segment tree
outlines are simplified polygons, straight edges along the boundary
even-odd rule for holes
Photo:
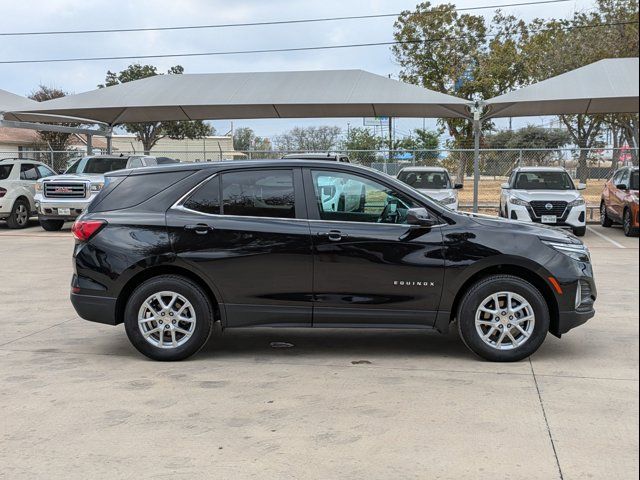
[[[341,129],[336,126],[321,126],[317,127],[296,127],[289,131],[274,138],[274,142],[278,150],[287,151],[314,151],[319,152],[330,151],[334,149],[338,142],[338,138],[341,133]]]
[[[342,148],[347,151],[351,161],[363,164],[369,164],[375,160],[378,151],[381,145],[381,139],[373,134],[366,128],[355,127],[349,130],[342,144]]]
[[[401,67],[400,79],[443,93],[471,99],[477,94],[487,98],[504,93],[524,82],[525,66],[519,56],[522,37],[526,36],[526,24],[512,16],[506,16],[497,12],[491,23],[495,34],[488,42],[487,27],[484,17],[458,13],[454,4],[445,4],[434,6],[428,1],[417,5],[415,11],[403,11],[394,25],[394,38],[398,43],[392,47],[394,57]],[[473,123],[465,119],[446,119],[441,121],[454,141],[454,147],[467,148],[473,144]],[[462,158],[459,165],[458,178],[462,181],[467,168],[466,158]],[[491,124],[487,122],[485,127],[490,130]]]
[[[143,144],[145,154],[149,154],[154,145],[164,137],[181,140],[186,138],[194,139],[212,135],[215,131],[211,126],[201,121],[165,121],[161,122],[129,123],[122,124],[126,131],[135,135],[137,140]],[[98,85],[99,88],[107,87],[162,74],[157,72],[157,67],[150,65],[132,64],[124,70],[118,73],[108,71],[105,80],[105,84]],[[177,65],[170,68],[166,73],[171,75],[184,73],[182,66]]]
[[[572,140],[571,136],[566,130],[560,129],[552,129],[530,125],[521,129],[513,131],[507,130],[502,131],[489,135],[485,136],[485,147],[492,149],[556,149],[561,148],[570,144]]]
[[[240,151],[266,151],[271,150],[271,143],[269,139],[257,136],[251,128],[243,127],[235,130],[233,137],[234,149]]]
[[[550,21],[542,19],[533,20],[529,30],[531,34],[524,43],[523,51],[527,60],[527,72],[531,81],[540,81],[606,58],[638,56],[638,0],[597,0],[595,9],[584,12],[577,12],[571,19]],[[574,142],[581,150],[578,163],[578,177],[585,182],[588,172],[587,163],[589,150],[598,144],[607,117],[603,115],[561,115],[560,119],[567,128]]]
[[[55,152],[60,152],[66,150],[69,146],[70,141],[73,134],[71,133],[46,131],[38,131],[38,136],[44,144],[45,142],[49,148]],[[41,102],[63,97],[67,95],[67,92],[57,88],[40,85],[38,89],[32,92],[29,96],[30,99]],[[71,126],[78,126],[78,123],[56,123],[56,125]]]

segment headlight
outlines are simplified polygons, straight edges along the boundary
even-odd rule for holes
[[[525,206],[529,206],[529,202],[526,201],[517,197],[510,197],[509,202],[514,205]]]
[[[583,198],[579,198],[569,203],[568,204],[569,207],[573,207],[585,205],[585,201]]]
[[[101,190],[103,188],[104,184],[105,183],[98,183],[96,184],[92,184],[90,188],[92,192],[97,192]]]
[[[590,262],[590,256],[588,248],[582,244],[570,244],[560,243],[549,241],[543,240],[543,243],[557,251],[577,261],[584,262]]]
[[[42,191],[43,189],[43,184],[38,182],[35,185],[35,191],[38,192]]]
[[[456,201],[456,197],[449,197],[442,199],[440,202],[445,205],[450,205],[455,203]]]

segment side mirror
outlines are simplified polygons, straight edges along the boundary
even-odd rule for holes
[[[501,185],[501,189],[506,190],[510,189],[510,184],[508,183],[504,183],[502,184]]]
[[[61,175],[65,173],[66,170],[64,169],[58,169],[57,172],[57,174]]]
[[[436,219],[430,215],[428,211],[424,208],[412,208],[407,211],[406,219],[406,223],[410,225],[428,227],[432,226],[436,224]]]
[[[464,185],[460,183],[456,183],[455,185],[454,183],[454,189],[459,190],[463,189],[464,187]]]
[[[628,186],[625,184],[617,184],[616,187],[617,189],[626,191],[627,189],[628,191]]]
[[[577,187],[577,190],[585,190],[587,187],[587,185],[583,183],[579,183]]]

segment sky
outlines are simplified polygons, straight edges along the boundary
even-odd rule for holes
[[[395,13],[414,8],[418,0],[234,0],[149,0],[97,2],[81,2],[77,0],[0,0],[0,32],[152,27],[249,22]],[[0,37],[0,60],[160,54],[173,53],[277,48],[392,41],[394,17],[386,18],[305,24],[156,32],[140,32],[78,35]],[[141,60],[163,71],[176,64],[182,65],[187,73],[199,73],[341,69],[361,69],[397,79],[400,68],[395,62],[388,46],[323,51]],[[0,65],[0,89],[27,96],[41,84],[77,93],[94,89],[103,82],[107,71],[121,71],[135,60],[104,61],[89,62]],[[347,125],[362,126],[363,119],[303,119],[233,120],[234,128],[252,127],[258,136],[272,137],[296,126],[337,125],[346,130]],[[569,16],[576,10],[592,8],[593,0],[575,0],[566,3],[503,8],[503,12],[512,13],[525,19]],[[522,2],[526,0],[452,0],[460,8]],[[401,136],[423,126],[423,119],[399,119],[396,124],[396,135]],[[548,124],[550,119],[531,118],[514,121],[514,128],[529,123]],[[222,135],[231,129],[229,121],[213,121],[213,125]],[[435,128],[435,120],[425,120],[426,128]],[[492,9],[474,12],[491,17]]]

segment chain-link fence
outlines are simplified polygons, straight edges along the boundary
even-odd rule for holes
[[[485,149],[480,151],[479,206],[482,211],[496,212],[499,201],[501,184],[507,181],[512,170],[519,166],[552,166],[565,168],[576,182],[587,184],[583,194],[589,206],[598,207],[604,181],[618,168],[625,165],[638,165],[638,150],[629,148],[615,149]],[[474,151],[469,149],[391,151],[335,150],[331,153],[347,155],[353,163],[370,167],[394,176],[403,168],[413,166],[438,166],[446,168],[454,182],[464,184],[464,189],[460,191],[460,204],[462,209],[470,209],[473,203],[473,177]],[[251,159],[277,159],[292,153],[314,153],[299,151],[225,151],[221,150],[205,151],[154,151],[151,155],[174,158],[184,162],[194,162]],[[0,152],[0,159],[8,157],[30,158],[47,164],[57,171],[61,171],[85,153],[79,151],[15,152]],[[141,152],[116,151],[117,155],[127,155]]]

